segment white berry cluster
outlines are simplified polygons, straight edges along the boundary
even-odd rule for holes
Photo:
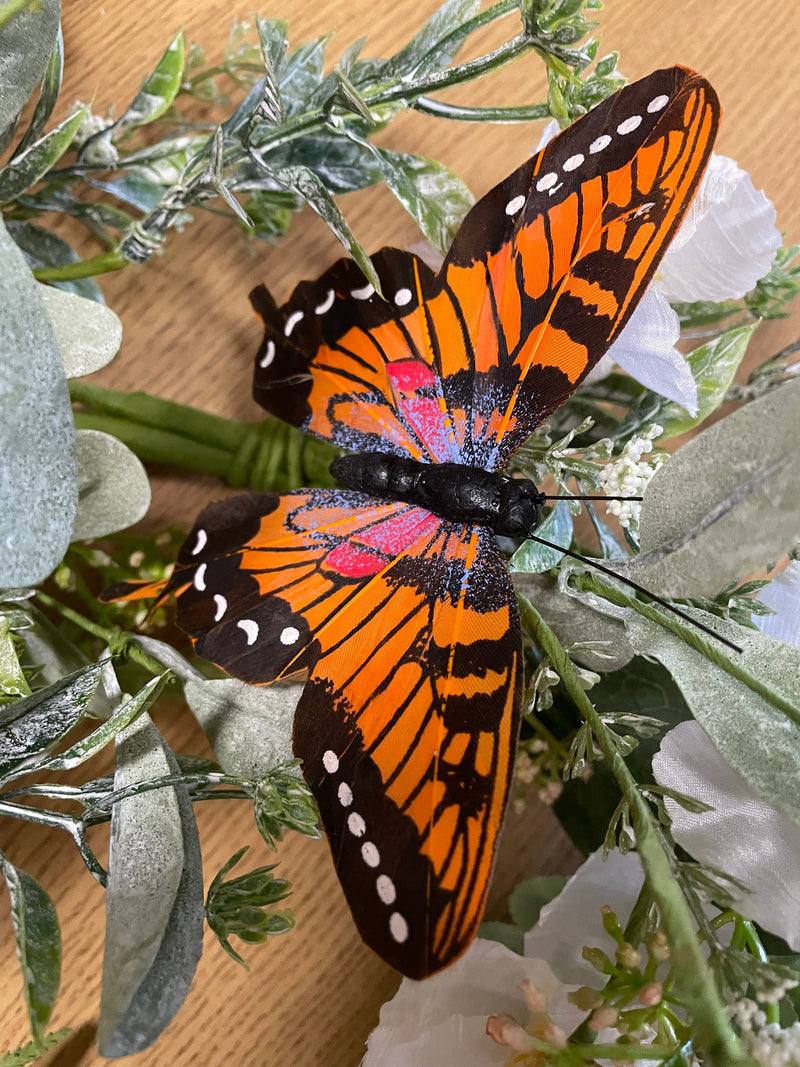
[[[645,430],[644,434],[629,441],[618,458],[605,466],[600,476],[600,486],[608,496],[634,497],[641,495],[655,472],[665,461],[667,457],[662,453],[657,453],[648,461],[642,460],[642,456],[651,452],[653,447],[653,440],[663,432],[663,428],[657,424],[652,424]],[[640,515],[640,505],[637,501],[612,500],[607,503],[608,511],[616,517],[623,528],[635,528]]]
[[[764,1067],[796,1067],[800,1062],[800,1023],[796,1022],[786,1028],[781,1028],[778,1023],[768,1023],[766,1013],[757,1002],[745,998],[735,1003],[732,1009],[732,1016],[740,1027],[743,1049]]]

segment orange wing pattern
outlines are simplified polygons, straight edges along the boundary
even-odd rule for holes
[[[297,708],[293,744],[319,805],[341,881],[364,941],[403,973],[420,979],[452,961],[471,941],[482,918],[498,833],[506,804],[519,725],[521,650],[518,613],[510,579],[492,535],[484,529],[458,528],[444,522],[431,537],[425,535],[357,594],[340,614],[317,634],[322,652]]]

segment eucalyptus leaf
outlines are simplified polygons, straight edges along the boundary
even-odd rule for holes
[[[146,514],[151,498],[149,479],[141,462],[129,448],[113,436],[96,430],[80,429],[77,433],[77,446],[79,502],[71,540],[83,540],[99,538],[127,527],[138,521]]]
[[[644,493],[640,522],[641,554],[630,562],[629,574],[649,590],[671,596],[714,595],[725,586],[777,559],[793,543],[800,529],[800,494],[797,490],[797,413],[800,408],[800,380],[787,383],[754,400],[693,438],[656,472]]]
[[[16,155],[23,151],[41,135],[53,111],[60,92],[64,63],[63,35],[59,26],[57,37],[40,86],[39,98],[27,129],[14,153]]]
[[[367,281],[371,283],[377,293],[381,293],[380,280],[367,254],[355,237],[341,212],[325,185],[315,173],[306,167],[291,167],[275,172],[274,177],[284,186],[297,194],[319,214],[361,269]]]
[[[0,709],[0,779],[12,777],[24,772],[27,766],[40,763],[35,758],[60,741],[84,715],[100,680],[102,664],[91,664],[36,692]]]
[[[4,89],[0,95],[0,131],[10,125],[26,103],[45,72],[58,35],[60,23],[60,0],[42,0],[37,4],[31,4],[16,13],[7,21],[3,21],[0,31],[0,85]]]
[[[122,337],[122,325],[117,315],[109,308],[92,300],[40,284],[39,291],[47,310],[61,355],[67,378],[75,378],[90,374],[108,364],[119,349]]]
[[[10,160],[4,167],[0,168],[0,204],[9,202],[37,183],[68,149],[80,125],[88,111],[88,107],[82,107],[50,131],[31,144],[22,152]]]
[[[758,323],[753,323],[726,332],[693,350],[686,359],[697,387],[698,412],[692,417],[678,404],[665,400],[661,409],[652,420],[663,426],[662,439],[682,434],[703,422],[722,403],[749,344],[750,339]]]
[[[564,558],[564,554],[556,549],[550,548],[535,541],[526,540],[513,555],[510,561],[511,572],[540,573],[558,566]],[[567,500],[559,500],[540,527],[535,531],[536,535],[566,549],[570,546],[573,534],[573,523]]]
[[[798,767],[800,763],[800,726],[741,682],[719,669],[714,669],[705,657],[658,624],[631,611],[626,614],[625,625],[629,640],[638,652],[657,659],[668,669],[695,718],[711,738],[721,755],[741,774],[756,793],[783,814],[800,824],[800,793],[797,787]],[[800,648],[688,608],[689,613],[739,645],[743,651],[736,655],[736,663],[787,699],[797,701],[797,680],[800,675]]]
[[[32,1034],[37,1041],[43,1038],[59,990],[61,975],[61,937],[57,913],[49,895],[35,879],[17,868],[0,851],[0,868],[8,888],[11,901],[11,915],[16,941],[16,949],[22,973],[24,996]]]
[[[57,235],[30,222],[10,220],[6,223],[8,232],[24,255],[28,266],[32,269],[62,266],[80,261],[81,257],[67,242]],[[104,297],[95,278],[87,278],[64,282],[51,283],[51,287],[82,296],[100,303],[104,303]]]
[[[61,358],[46,309],[23,256],[0,222],[0,350],[3,354],[3,375],[0,397],[0,586],[15,587],[35,584],[43,580],[59,562],[67,549],[77,506],[75,430]]]
[[[112,813],[106,909],[106,932],[98,1039],[100,1054],[107,1057],[127,1056],[148,1047],[171,1021],[186,996],[202,951],[204,905],[201,858],[194,814],[184,786],[148,790],[116,802]],[[115,790],[179,772],[178,764],[149,716],[144,715],[117,737],[117,762],[114,782]]]
[[[474,197],[465,183],[443,164],[429,158],[377,148],[369,145],[379,163],[386,184],[403,206],[416,221],[427,240],[443,254],[447,251],[463,218],[474,203]]]

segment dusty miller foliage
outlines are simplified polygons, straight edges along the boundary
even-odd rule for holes
[[[64,62],[57,0],[8,0],[0,9],[0,72],[7,82],[0,109],[0,250],[12,325],[2,339],[23,391],[52,398],[20,432],[28,448],[3,459],[7,508],[0,539],[18,546],[12,565],[0,560],[0,613],[0,814],[70,833],[91,875],[107,888],[108,920],[100,1026],[101,1053],[120,1056],[150,1045],[178,1010],[200,955],[204,916],[233,960],[245,962],[229,938],[253,945],[292,928],[292,911],[276,907],[292,889],[269,865],[233,876],[246,849],[240,847],[215,877],[205,902],[193,807],[201,801],[250,798],[258,831],[272,848],[287,830],[318,837],[315,807],[287,743],[297,685],[264,692],[221,678],[156,638],[168,621],[167,610],[98,604],[96,592],[122,577],[163,578],[183,535],[179,529],[148,537],[119,533],[145,513],[150,491],[140,459],[165,461],[263,490],[329,484],[328,463],[336,451],[269,420],[254,428],[148,396],[125,397],[78,380],[112,358],[119,344],[119,322],[104,305],[99,275],[145,262],[168,241],[191,241],[207,210],[231,217],[232,238],[279,243],[305,203],[323,219],[377,288],[377,276],[336,201],[337,194],[385,182],[436,248],[444,252],[473,199],[465,182],[436,160],[375,146],[369,139],[408,107],[446,122],[557,120],[563,127],[622,85],[615,54],[600,57],[591,32],[600,0],[504,0],[481,13],[473,0],[450,0],[394,56],[367,59],[364,40],[352,43],[333,67],[325,60],[329,34],[296,46],[280,18],[236,23],[220,64],[209,66],[200,47],[177,34],[128,106],[99,115],[83,104],[53,125]],[[614,802],[584,824],[584,847],[628,847],[651,821],[668,856],[674,853],[662,797],[651,783],[642,807],[635,779],[648,783],[645,750],[670,725],[692,714],[664,667],[607,655],[624,628],[599,611],[615,590],[575,579],[559,554],[528,542],[512,560],[538,604],[558,595],[565,605],[560,645],[549,647],[526,612],[530,699],[519,751],[538,754],[534,774],[539,788],[567,778],[560,814],[569,829],[582,796],[571,802],[569,783],[619,754],[630,762],[629,776],[605,774]],[[537,480],[550,473],[565,493],[594,493],[605,464],[654,421],[674,435],[688,428],[667,402],[620,373],[580,389],[519,452],[516,468]],[[799,285],[794,248],[783,248],[770,273],[742,302],[683,304],[678,310],[687,333],[706,331],[689,358],[708,416],[726,399],[756,402],[793,383],[793,348],[777,354],[740,385],[732,383],[752,322],[784,314]],[[43,886],[0,854],[9,894],[33,1041],[0,1059],[0,1067],[27,1063],[63,1036],[46,1032],[59,987],[61,949],[56,907]],[[716,960],[714,995],[735,994],[764,967],[747,948],[722,950],[702,907],[729,902],[714,874],[676,863],[671,877]],[[516,107],[453,106],[435,94],[532,51],[546,65],[547,100]],[[182,696],[211,740],[219,762],[173,753],[148,714],[163,691]],[[562,502],[547,517],[542,533],[557,544],[607,558],[625,551],[600,511],[586,503],[590,524],[576,532],[577,503]],[[733,577],[713,596],[687,598],[687,604],[738,628],[750,626],[761,584]],[[713,482],[731,456],[750,449],[763,470],[773,472],[789,429],[760,451],[734,431],[684,484],[687,495]],[[509,39],[495,51],[461,64],[458,52],[475,31],[504,17]],[[152,892],[140,915],[121,907],[133,863],[149,865]],[[64,214],[88,232],[98,251],[83,258],[49,227]],[[111,820],[108,870],[88,844],[88,828]],[[115,747],[115,774],[93,778],[89,761],[108,746]],[[642,938],[663,919],[653,898],[640,901]],[[746,544],[761,516],[740,508],[739,534]],[[32,368],[21,339],[40,336],[41,360]],[[635,685],[644,677],[662,695],[652,708]],[[595,720],[582,704],[588,688],[604,713]],[[650,502],[653,515],[674,505],[666,493]],[[592,670],[575,666],[566,654],[594,658]],[[675,1036],[682,1049],[693,1038],[690,1024]],[[1,399],[0,417],[12,421],[16,412]],[[139,928],[138,948],[130,949],[130,927]],[[53,506],[56,484],[70,490]],[[678,985],[686,961],[674,960]],[[26,471],[42,475],[33,491]],[[156,949],[170,965],[154,967]]]

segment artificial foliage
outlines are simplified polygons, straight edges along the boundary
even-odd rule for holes
[[[383,181],[441,254],[473,201],[466,183],[436,160],[376,147],[369,138],[409,107],[446,122],[554,120],[563,128],[623,84],[614,54],[598,58],[597,0],[503,0],[482,12],[472,0],[450,0],[392,58],[364,58],[365,42],[355,42],[332,69],[325,64],[326,35],[296,47],[280,18],[237,24],[217,67],[178,32],[117,119],[95,115],[86,104],[53,125],[64,61],[57,0],[6,0],[0,6],[0,354],[11,388],[0,397],[0,814],[70,834],[91,876],[106,887],[108,917],[98,1038],[102,1055],[123,1056],[148,1047],[179,1010],[200,955],[205,921],[235,961],[293,927],[290,885],[271,864],[241,873],[242,847],[213,878],[205,900],[194,804],[249,799],[259,832],[271,847],[289,831],[318,837],[317,813],[290,749],[291,720],[301,684],[255,689],[188,658],[164,640],[168,609],[99,603],[96,593],[122,578],[165,578],[183,533],[175,529],[153,537],[121,532],[142,518],[150,501],[146,462],[166,463],[261,491],[333,484],[327,467],[339,451],[268,417],[258,424],[239,423],[142,393],[121,394],[81,380],[115,356],[122,331],[95,278],[143,264],[164,246],[200,239],[204,210],[229,216],[232,240],[282,241],[304,203],[324,220],[373,285],[380,281],[335,197]],[[644,495],[640,507],[561,500],[539,530],[553,544],[603,560],[654,593],[669,589],[684,617],[672,615],[614,580],[532,540],[508,545],[523,624],[527,680],[517,767],[520,797],[539,790],[583,850],[636,851],[647,875],[629,920],[604,919],[618,955],[591,958],[605,985],[575,1001],[585,1017],[563,1044],[529,1026],[524,1062],[572,1067],[604,1057],[724,1066],[760,1062],[748,1042],[758,999],[770,1024],[797,1022],[796,951],[737,912],[742,888],[730,872],[696,862],[671,835],[675,806],[702,813],[702,802],[658,784],[652,771],[656,750],[668,729],[695,719],[755,794],[797,824],[799,643],[759,632],[777,561],[796,550],[800,505],[793,481],[798,385],[792,345],[740,379],[734,378],[759,321],[787,314],[800,283],[795,247],[784,246],[758,283],[740,299],[671,299],[680,322],[695,411],[617,370],[585,383],[514,456],[515,470],[568,495]],[[0,1067],[29,1063],[64,1035],[47,1031],[59,987],[61,952],[56,899],[0,853],[0,868],[8,889],[32,1042],[0,1057]],[[525,106],[479,108],[442,102],[435,94],[532,52],[547,67],[548,99]],[[208,736],[217,761],[171,751],[149,714],[165,689],[181,696]],[[485,933],[518,951],[561,881],[521,885],[509,901],[511,922],[487,924]],[[473,33],[503,17],[511,30],[506,44],[463,64],[457,54]],[[82,259],[50,226],[54,215],[67,215],[86,228],[99,249]],[[631,1024],[615,1045],[599,1048],[592,1015],[613,1005]],[[101,821],[112,824],[107,864],[94,854],[85,832]],[[106,748],[114,751],[114,775],[93,776],[91,758]],[[669,458],[660,446],[689,430],[698,434]],[[738,654],[691,626],[694,618],[743,650]]]

